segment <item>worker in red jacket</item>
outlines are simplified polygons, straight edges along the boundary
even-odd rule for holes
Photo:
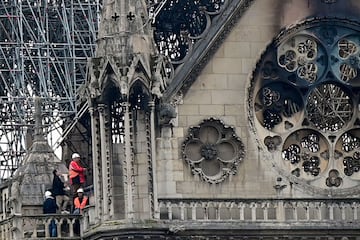
[[[80,164],[80,155],[77,153],[73,153],[72,156],[72,160],[70,163],[69,168],[69,172],[70,184],[71,184],[74,195],[76,194],[78,189],[81,187],[83,187],[86,179],[85,178],[85,173],[87,169],[82,167]]]

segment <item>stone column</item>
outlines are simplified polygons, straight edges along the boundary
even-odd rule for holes
[[[95,219],[96,223],[100,221],[101,216],[100,215],[102,207],[101,206],[101,193],[99,165],[98,166],[99,158],[99,152],[101,151],[100,146],[98,140],[99,136],[98,135],[98,130],[96,124],[96,120],[97,120],[95,115],[94,108],[90,106],[89,110],[91,117],[91,128],[92,146],[93,178],[94,195],[95,213]]]
[[[126,205],[126,215],[128,219],[133,219],[134,215],[133,203],[133,199],[132,178],[133,178],[132,173],[132,164],[133,158],[132,160],[131,144],[132,138],[131,140],[130,124],[129,103],[125,102],[121,104],[124,108],[124,123],[125,145],[125,172],[124,170],[125,176],[124,183],[126,191],[126,199],[125,197]]]
[[[103,220],[105,221],[109,219],[109,213],[110,207],[108,202],[107,199],[110,193],[108,191],[108,162],[106,151],[107,147],[106,144],[107,142],[105,128],[106,128],[105,123],[106,122],[105,105],[101,104],[98,109],[99,109],[100,131],[100,136],[101,158],[101,162],[102,192],[102,200]]]
[[[149,102],[150,111],[151,111],[150,115],[151,133],[151,151],[152,177],[152,181],[153,187],[152,185],[153,193],[153,210],[152,217],[156,219],[160,219],[160,214],[158,204],[158,195],[157,188],[158,190],[157,181],[157,177],[156,170],[157,172],[156,161],[156,146],[155,125],[155,102],[151,101],[152,102]]]

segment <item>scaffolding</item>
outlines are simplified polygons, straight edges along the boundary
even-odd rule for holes
[[[83,111],[79,111],[84,107],[79,104],[81,97],[80,91],[86,78],[86,71],[87,59],[94,55],[96,35],[100,19],[100,12],[102,4],[102,0],[1,0],[0,5],[0,138],[0,179],[5,179],[10,177],[21,163],[31,142],[31,133],[34,123],[33,117],[35,97],[40,97],[42,101],[44,131],[50,143],[57,147],[64,131],[64,125],[72,125],[68,119],[77,119]]]

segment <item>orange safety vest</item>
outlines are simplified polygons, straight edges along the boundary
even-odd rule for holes
[[[80,197],[76,197],[74,200],[74,204],[75,208],[78,208],[82,210],[86,205],[88,198],[85,196],[84,195],[81,204],[79,198]]]

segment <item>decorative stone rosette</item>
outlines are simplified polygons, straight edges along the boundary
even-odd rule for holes
[[[233,127],[227,126],[221,121],[217,119],[211,118],[203,121],[200,125],[189,129],[189,133],[182,145],[182,151],[183,159],[187,162],[191,169],[193,174],[199,175],[204,181],[211,183],[219,183],[225,180],[230,174],[236,174],[238,165],[244,157],[245,153],[243,144],[239,137],[236,134]]]

